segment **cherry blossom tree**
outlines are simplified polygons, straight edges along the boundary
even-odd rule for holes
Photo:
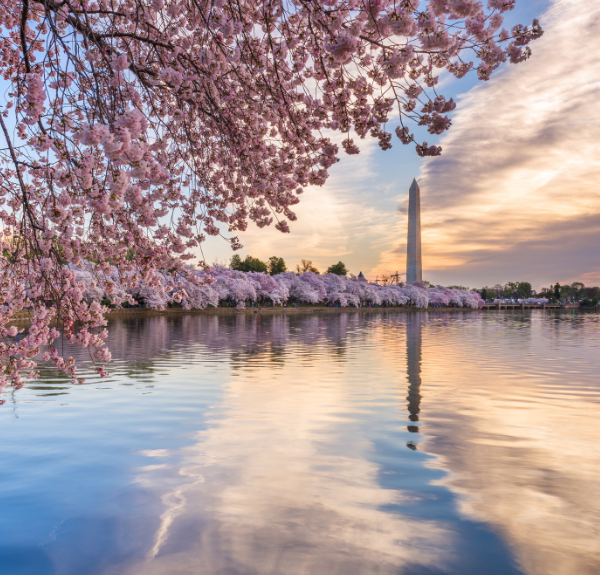
[[[219,296],[219,301],[230,301],[236,304],[236,307],[243,309],[247,300],[254,301],[257,299],[257,294],[256,285],[246,273],[234,270],[230,270],[226,268],[216,267],[213,272],[215,282],[213,285]]]
[[[282,291],[287,289],[288,297],[292,302],[315,303],[321,302],[324,298],[326,293],[324,284],[318,280],[318,276],[312,272],[306,272],[299,276],[291,272],[286,272],[272,277],[281,287]]]
[[[414,143],[419,156],[438,155],[441,148],[416,140],[409,126],[418,124],[434,136],[449,129],[454,102],[438,91],[438,75],[445,70],[459,78],[472,69],[485,81],[504,62],[520,63],[530,56],[529,43],[543,34],[539,24],[503,29],[503,13],[515,6],[514,0],[444,0],[10,0],[0,5],[0,67],[7,90],[0,112],[0,128],[6,142],[0,151],[0,280],[5,304],[0,311],[0,385],[21,382],[22,374],[34,377],[35,357],[46,347],[44,356],[75,379],[74,361],[60,356],[52,344],[62,331],[70,342],[90,347],[100,363],[111,359],[104,345],[106,308],[88,297],[92,278],[100,292],[112,297],[116,276],[124,292],[137,294],[158,307],[190,297],[177,279],[207,235],[228,234],[233,248],[241,247],[236,232],[245,230],[250,220],[260,227],[273,224],[284,233],[296,218],[293,208],[306,186],[323,184],[340,151],[332,138],[339,131],[346,154],[359,153],[355,138],[375,137],[384,151],[392,146],[391,124],[402,144]],[[14,327],[7,327],[15,312],[31,309],[31,328],[16,341]],[[240,303],[255,290],[245,278],[231,275],[230,296]]]
[[[446,307],[450,304],[450,299],[448,295],[442,291],[434,288],[429,290],[429,298],[430,304],[437,308],[439,306]]]
[[[185,273],[176,275],[177,283],[171,295],[172,301],[178,301],[185,310],[196,309],[205,309],[210,305],[216,308],[219,304],[219,294],[213,286],[214,281],[213,278],[207,275],[204,270],[197,270],[191,266],[186,266]]]
[[[304,282],[313,290],[316,295],[316,301],[320,302],[325,300],[327,296],[327,285],[324,277],[317,273],[310,271],[306,271],[299,276],[300,281]]]
[[[281,305],[288,301],[290,296],[289,289],[290,289],[291,281],[283,279],[283,274],[279,274],[272,277],[276,282],[278,287],[272,292],[270,296],[273,303],[277,305]]]
[[[427,288],[425,288],[423,284],[417,285],[421,282],[416,282],[413,284],[408,284],[401,289],[404,294],[409,298],[411,304],[419,308],[426,308],[429,303],[429,297]]]
[[[247,276],[254,285],[257,296],[258,299],[263,300],[267,299],[272,300],[272,293],[277,290],[279,286],[272,276],[267,273],[255,272],[246,273]]]

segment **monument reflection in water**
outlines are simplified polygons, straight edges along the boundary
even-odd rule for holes
[[[406,334],[407,362],[408,396],[407,395],[408,405],[409,419],[412,424],[407,427],[408,431],[414,433],[418,433],[419,429],[418,425],[420,408],[421,396],[420,392],[421,386],[421,365],[422,323],[425,318],[410,314],[406,321]],[[416,449],[414,442],[409,442],[408,446],[413,449]]]
[[[75,388],[48,371],[41,380],[12,395],[0,413],[0,506],[0,563],[5,573],[16,574],[294,574],[459,574],[596,575],[600,570],[598,541],[600,458],[598,450],[600,391],[597,377],[600,367],[598,315],[463,313],[357,313],[319,316],[187,316],[118,320],[110,323],[110,344],[115,356],[111,378]]]

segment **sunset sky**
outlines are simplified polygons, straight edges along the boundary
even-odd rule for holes
[[[505,27],[539,18],[546,34],[532,45],[533,58],[517,66],[507,65],[484,84],[474,77],[460,81],[441,75],[442,92],[458,100],[451,130],[439,139],[444,155],[424,160],[418,158],[412,146],[402,146],[396,138],[392,151],[381,151],[374,140],[363,140],[359,156],[342,156],[325,187],[308,189],[303,196],[290,234],[252,227],[240,236],[245,248],[240,253],[266,259],[272,255],[282,256],[291,268],[303,258],[311,259],[320,271],[341,259],[353,274],[361,271],[370,278],[405,269],[408,187],[415,176],[421,187],[424,280],[446,285],[457,284],[478,287],[511,281],[530,281],[535,289],[556,282],[582,281],[587,285],[600,285],[600,117],[597,110],[600,99],[600,3],[583,0],[518,0],[516,9],[507,14]],[[204,249],[207,261],[228,261],[232,254],[225,241],[211,238]],[[420,138],[434,144],[434,137],[424,133]]]

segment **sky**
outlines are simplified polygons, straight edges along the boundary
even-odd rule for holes
[[[266,259],[274,254],[284,258],[290,269],[303,258],[311,260],[321,272],[341,259],[353,274],[363,273],[370,279],[405,270],[408,188],[415,177],[421,188],[423,278],[436,284],[478,287],[511,281],[529,281],[537,290],[554,282],[582,281],[587,285],[600,285],[600,116],[597,111],[600,94],[600,3],[583,0],[517,0],[517,9],[507,14],[505,25],[526,24],[539,17],[546,34],[532,45],[533,56],[523,64],[505,66],[487,82],[478,82],[475,76],[459,81],[442,76],[443,93],[458,100],[451,129],[437,141],[444,149],[441,157],[420,159],[412,146],[402,146],[396,138],[393,149],[383,152],[373,140],[362,140],[359,156],[342,156],[324,187],[307,188],[297,209],[298,221],[292,223],[290,235],[251,226],[239,236],[245,247],[238,253]],[[227,262],[233,254],[225,240],[211,238],[203,248],[207,262]]]

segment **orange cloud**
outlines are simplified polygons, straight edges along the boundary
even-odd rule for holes
[[[509,66],[488,83],[479,85],[462,98],[450,132],[442,140],[443,156],[426,160],[421,176],[424,277],[430,281],[470,283],[476,285],[522,279],[544,286],[551,281],[571,281],[582,278],[591,283],[600,283],[600,258],[597,246],[600,229],[600,125],[597,110],[600,81],[598,69],[600,5],[578,0],[557,0],[543,19],[545,36],[536,44],[532,60],[515,67]],[[399,245],[383,253],[377,270],[391,269],[403,255],[405,246]]]

